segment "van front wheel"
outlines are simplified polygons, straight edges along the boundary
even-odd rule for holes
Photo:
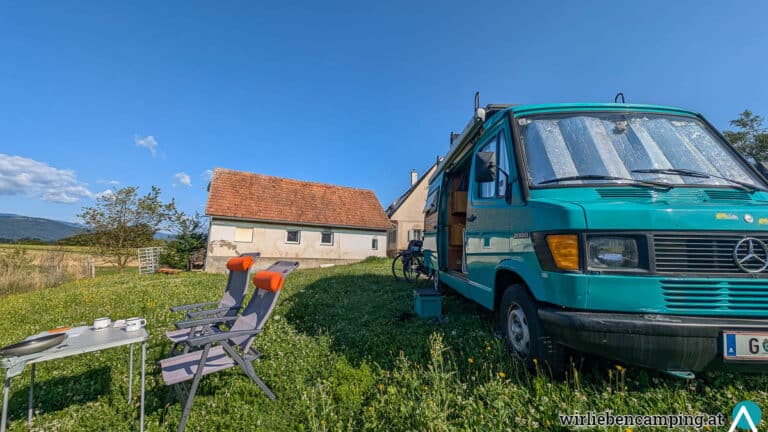
[[[544,332],[538,317],[538,307],[534,300],[529,296],[525,288],[518,284],[512,284],[505,290],[501,300],[498,320],[500,329],[509,351],[525,364],[532,371],[536,370],[538,366],[556,376],[564,372],[567,364],[567,356],[565,348],[550,339]]]

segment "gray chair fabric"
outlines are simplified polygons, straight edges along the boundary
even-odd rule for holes
[[[188,320],[204,317],[226,317],[231,319],[226,323],[230,323],[236,318],[245,298],[251,275],[256,265],[252,265],[248,271],[230,271],[225,291],[217,305],[215,302],[207,303],[202,303],[180,306],[171,308],[171,312],[177,312],[184,311]],[[172,352],[176,351],[178,343],[184,340],[190,333],[190,329],[182,329],[166,332],[165,336],[174,344]],[[251,256],[255,260],[260,257],[260,253],[250,253],[246,254],[241,254],[240,257],[247,256]],[[215,305],[218,306],[210,310],[205,308]]]
[[[161,373],[164,383],[172,387],[184,406],[178,432],[184,430],[200,379],[204,376],[231,368],[237,365],[261,388],[270,399],[275,399],[275,395],[269,388],[256,374],[251,363],[261,356],[252,347],[253,342],[262,329],[274,309],[281,290],[275,292],[257,288],[242,313],[236,319],[229,330],[224,330],[219,326],[227,321],[227,317],[216,317],[176,322],[177,327],[187,331],[186,338],[177,342],[197,350],[176,355],[160,361]],[[299,265],[297,262],[279,261],[266,270],[281,272],[284,279]]]
[[[172,385],[189,380],[197,373],[203,351],[195,351],[184,355],[172,357],[161,361],[162,369],[162,376],[166,385]],[[215,346],[209,350],[202,375],[204,376],[216,372],[233,367],[236,364],[234,360],[226,354],[222,346]]]

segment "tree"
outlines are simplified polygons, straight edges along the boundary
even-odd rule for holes
[[[89,229],[92,236],[90,245],[94,247],[98,254],[108,257],[117,267],[118,271],[122,272],[131,258],[136,255],[136,248],[144,247],[151,244],[157,231],[163,227],[175,213],[175,202],[163,203],[160,199],[160,188],[152,186],[151,191],[142,197],[138,196],[138,187],[131,186],[120,189],[112,194],[100,196],[93,207],[84,207],[82,213],[78,215]]]
[[[57,245],[66,246],[90,246],[94,244],[94,234],[89,232],[84,232],[76,234],[60,239],[56,243]]]
[[[723,134],[734,147],[746,158],[753,158],[759,162],[768,162],[768,129],[762,127],[764,121],[763,117],[752,113],[749,109],[745,109],[736,119],[730,121],[731,126],[736,127],[737,131],[724,131]]]
[[[173,232],[176,234],[175,238],[166,244],[166,251],[161,257],[161,263],[173,268],[186,269],[191,255],[207,247],[207,234],[205,221],[199,213],[189,216],[182,212],[176,211],[172,219]]]

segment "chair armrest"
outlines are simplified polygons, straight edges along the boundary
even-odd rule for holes
[[[171,312],[175,312],[188,311],[194,309],[201,309],[207,307],[218,305],[218,302],[207,302],[203,303],[200,303],[184,305],[169,308]]]
[[[196,347],[237,337],[255,335],[261,333],[262,330],[255,329],[249,330],[230,331],[218,333],[200,335],[191,337],[186,340],[185,343],[192,347]]]
[[[234,308],[236,307],[231,308],[225,307],[226,308],[204,309],[204,310],[188,312],[187,315],[188,318],[198,318],[208,316],[224,315],[225,313],[234,310],[235,312],[240,308]],[[237,317],[228,317],[233,320]]]
[[[213,317],[211,318],[206,318],[194,320],[188,320],[176,322],[175,325],[177,329],[181,329],[197,327],[216,324],[223,324],[232,321],[231,317]]]

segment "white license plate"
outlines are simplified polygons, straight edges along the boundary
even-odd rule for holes
[[[723,331],[723,354],[725,360],[745,360],[768,361],[768,332],[764,333],[759,333],[744,331]]]

